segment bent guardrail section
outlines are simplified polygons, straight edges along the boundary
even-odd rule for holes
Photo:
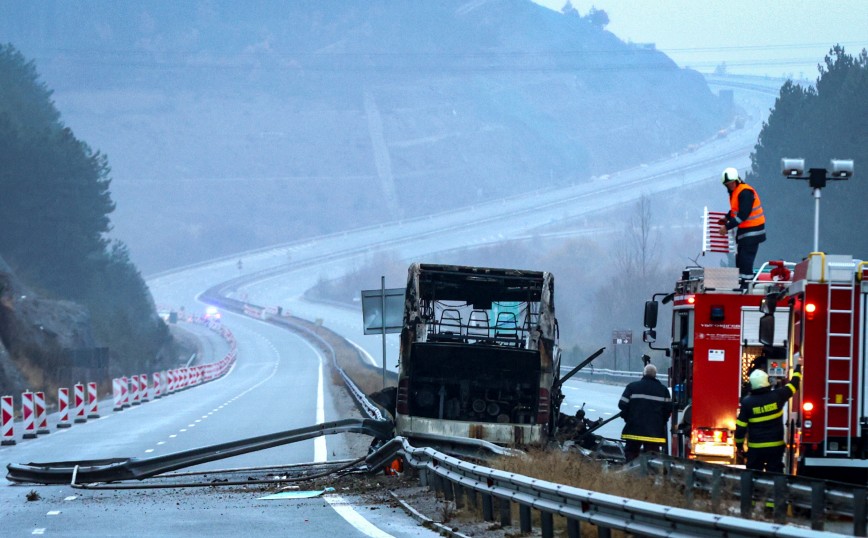
[[[442,492],[447,500],[472,498],[475,505],[477,493],[481,496],[483,518],[493,521],[493,499],[500,499],[502,511],[504,502],[519,504],[522,532],[530,531],[530,509],[539,510],[543,537],[553,536],[553,515],[566,517],[569,536],[579,536],[581,522],[597,525],[601,536],[608,536],[611,530],[618,530],[638,536],[691,536],[800,537],[841,535],[775,523],[770,523],[677,508],[600,493],[501,471],[466,462],[439,452],[431,448],[415,448],[402,438],[394,438],[369,458],[369,465],[373,467],[399,454],[404,457],[406,463],[421,472],[424,481],[437,483],[434,488]]]
[[[71,484],[74,478],[80,482],[110,482],[135,479],[140,480],[187,467],[326,435],[338,433],[363,433],[376,438],[387,439],[392,437],[392,422],[367,419],[345,419],[337,421],[198,448],[145,459],[129,458],[22,464],[8,464],[7,480],[17,483],[57,484]]]

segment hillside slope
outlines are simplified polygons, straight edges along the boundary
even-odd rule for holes
[[[583,180],[679,151],[727,126],[732,118],[731,102],[713,94],[698,73],[680,68],[651,45],[629,44],[579,14],[558,14],[526,0],[432,2],[308,0],[283,3],[188,2],[119,3],[101,0],[75,5],[55,0],[34,6],[10,5],[0,22],[0,33],[37,63],[67,123],[77,135],[108,155],[113,169],[114,234],[129,245],[134,262],[146,272],[283,241],[430,212],[545,187]]]

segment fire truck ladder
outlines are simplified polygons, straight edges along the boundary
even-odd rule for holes
[[[827,339],[826,346],[827,353],[826,364],[827,378],[825,388],[825,438],[828,442],[830,434],[836,437],[844,437],[848,440],[836,450],[831,450],[827,441],[824,447],[824,456],[852,456],[851,440],[856,436],[853,430],[853,386],[852,382],[854,313],[857,294],[853,282],[835,282],[829,281],[827,303],[829,307],[826,330]],[[833,309],[832,305],[841,305],[847,301],[840,300],[845,294],[849,299],[849,309]],[[838,408],[845,412],[836,414],[835,425],[830,425],[830,410]],[[848,327],[848,332],[832,332],[832,317],[836,318],[835,329],[840,330],[844,327]],[[848,350],[846,356],[832,355],[833,343],[835,350]],[[832,377],[834,372],[847,372],[843,377]],[[851,264],[835,264],[830,261],[829,266],[838,265],[851,267]],[[846,415],[846,422],[842,424],[841,419],[842,415]],[[833,297],[839,299],[833,303]]]

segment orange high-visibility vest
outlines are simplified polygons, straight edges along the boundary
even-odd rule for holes
[[[765,219],[760,199],[758,194],[755,189],[745,183],[740,183],[732,192],[730,196],[731,211],[730,214],[734,219],[738,216],[738,196],[744,190],[752,190],[754,197],[753,205],[751,212],[746,220],[739,222],[738,227],[742,229],[756,227],[765,224]]]

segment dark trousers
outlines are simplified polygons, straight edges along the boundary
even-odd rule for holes
[[[649,452],[664,453],[664,444],[658,443],[652,443],[643,441],[629,440],[625,440],[625,458],[628,463],[639,456],[640,452],[644,451],[647,453]]]
[[[746,278],[746,275],[753,275],[754,271],[754,262],[758,252],[759,244],[750,240],[747,244],[740,242],[737,245],[736,260],[736,265],[742,278]]]
[[[783,473],[783,460],[785,449],[784,445],[778,447],[756,448],[749,448],[746,461],[746,468],[751,470]]]

